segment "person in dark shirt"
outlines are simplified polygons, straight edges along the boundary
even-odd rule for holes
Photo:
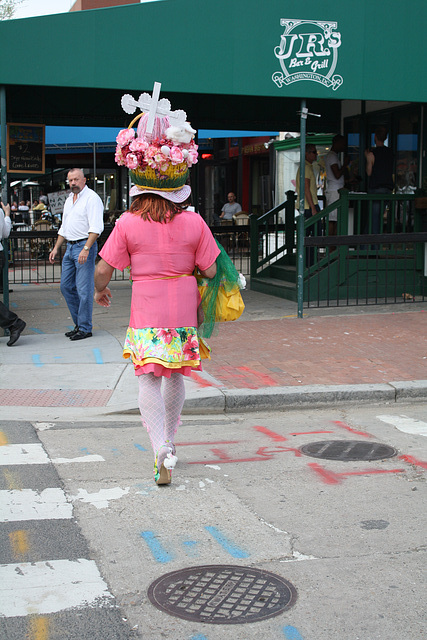
[[[392,150],[384,144],[388,134],[386,127],[381,125],[376,128],[374,138],[376,146],[372,149],[365,150],[366,164],[366,172],[369,178],[369,184],[368,193],[377,194],[387,194],[392,192],[394,187],[393,173],[394,161],[394,155]],[[372,229],[369,231],[374,234],[379,234],[381,227],[380,223],[382,210],[381,201],[375,201],[372,206]]]

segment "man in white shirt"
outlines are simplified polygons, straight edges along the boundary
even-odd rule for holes
[[[344,136],[340,135],[336,135],[333,139],[332,146],[325,158],[326,176],[326,188],[325,193],[327,206],[338,200],[340,196],[338,190],[344,187],[345,180],[344,176],[348,162],[346,158],[342,166],[338,155],[346,150],[346,140]],[[337,235],[337,208],[329,214],[329,235]]]
[[[49,255],[49,261],[53,264],[60,246],[66,241],[67,247],[62,263],[61,284],[61,291],[66,301],[75,325],[74,329],[64,334],[73,341],[84,339],[92,336],[92,315],[93,305],[95,260],[97,253],[97,237],[103,232],[103,213],[104,209],[102,201],[97,194],[86,186],[86,179],[81,169],[71,169],[68,174],[68,181],[72,192],[65,202],[61,227],[58,232],[58,237],[54,248]]]

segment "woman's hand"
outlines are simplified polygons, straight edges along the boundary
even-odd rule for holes
[[[111,304],[112,295],[110,290],[107,286],[101,291],[99,291],[95,290],[95,293],[94,298],[95,302],[101,306],[106,307],[108,308]]]

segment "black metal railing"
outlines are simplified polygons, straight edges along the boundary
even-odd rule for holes
[[[326,236],[308,237],[304,238],[305,251],[314,254],[314,263],[309,269],[310,275],[306,279],[304,295],[305,305],[309,307],[372,305],[421,302],[426,300],[427,290],[427,278],[424,273],[424,247],[427,240],[427,232],[378,234],[343,236]]]
[[[26,284],[59,283],[61,278],[61,265],[66,246],[65,244],[61,246],[54,264],[49,263],[49,254],[55,244],[57,236],[57,230],[42,231],[33,230],[29,231],[12,231],[7,242],[9,263],[8,276],[10,284]],[[235,265],[237,270],[245,275],[249,275],[250,261],[250,248],[249,225],[238,225],[224,226],[210,227],[213,234],[224,247]],[[129,272],[126,268],[123,272],[117,270],[113,271],[112,281],[129,280]],[[98,251],[102,247],[113,227],[107,224],[103,233],[98,240]]]
[[[249,224],[243,225],[232,224],[223,224],[209,227],[218,242],[222,245],[233,262],[237,270],[244,275],[250,274],[250,229]]]
[[[9,263],[8,274],[9,284],[26,284],[59,283],[61,278],[61,263],[66,248],[65,244],[61,246],[54,264],[49,263],[49,254],[55,244],[57,236],[57,230],[41,231],[32,230],[30,231],[12,231],[8,240],[8,255]],[[129,280],[129,274],[126,269],[123,273],[115,269],[112,280]],[[98,242],[99,250],[104,243],[112,229],[111,225],[105,229]]]
[[[287,191],[287,200],[261,216],[250,215],[250,245],[251,249],[250,270],[251,277],[256,277],[259,272],[272,264],[285,257],[290,258],[295,253],[296,247],[295,203],[296,197],[294,191]]]

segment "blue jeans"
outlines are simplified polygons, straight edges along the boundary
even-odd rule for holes
[[[94,282],[95,260],[97,253],[97,242],[93,244],[88,253],[87,261],[83,264],[78,264],[78,257],[85,244],[85,239],[75,244],[68,243],[62,264],[61,285],[61,291],[64,297],[72,317],[74,324],[83,332],[92,332],[92,319],[94,288]]]

